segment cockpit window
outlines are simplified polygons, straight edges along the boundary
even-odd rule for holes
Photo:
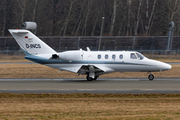
[[[130,55],[131,59],[137,59],[136,55],[133,53],[131,53],[131,57]]]
[[[139,53],[136,53],[136,54],[140,60],[141,60],[145,57]]]

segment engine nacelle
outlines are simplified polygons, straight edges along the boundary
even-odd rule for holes
[[[60,53],[58,55],[60,59],[67,61],[74,61],[81,60],[82,59],[81,52],[79,51],[68,51]]]

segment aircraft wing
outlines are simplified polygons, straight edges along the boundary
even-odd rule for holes
[[[80,69],[82,65],[81,66],[71,67],[63,67],[65,68],[61,67],[61,70],[72,72],[77,73],[79,69]]]
[[[80,74],[86,74],[90,73],[90,67],[93,68],[93,72],[96,73],[110,72],[115,71],[113,69],[106,67],[102,65],[82,65],[78,71],[76,71]]]
[[[92,66],[94,73],[98,73],[109,72],[113,72],[114,70],[110,68],[106,67],[102,65],[78,65],[80,66],[76,66],[72,67],[73,66],[69,67],[66,67],[62,68],[61,66],[61,70],[63,70],[76,73],[83,74],[88,74],[90,72],[89,67]]]
[[[102,65],[93,65],[95,69],[98,69],[104,72],[110,72],[115,71],[113,69],[106,67]]]

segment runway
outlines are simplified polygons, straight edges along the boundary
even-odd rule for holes
[[[156,78],[152,81],[150,81],[146,78],[133,78],[129,79],[121,78],[99,78],[98,80],[94,81],[86,81],[85,79],[59,78],[60,79],[55,78],[51,78],[45,79],[41,78],[33,79],[32,78],[26,79],[23,78],[19,79],[0,79],[0,93],[106,93],[104,94],[111,93],[129,94],[150,93],[165,93],[163,94],[170,93],[180,93],[180,78]]]

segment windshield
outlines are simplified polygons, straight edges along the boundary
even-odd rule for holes
[[[136,53],[136,54],[141,61],[144,57],[142,54],[138,53]]]

